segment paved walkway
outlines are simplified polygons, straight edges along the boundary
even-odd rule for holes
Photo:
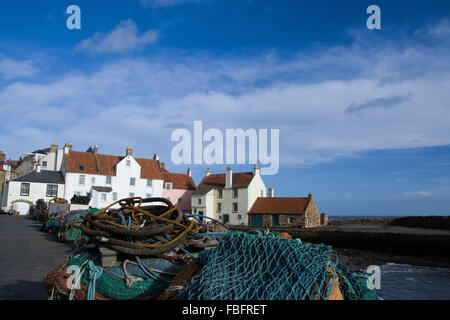
[[[0,299],[30,299],[34,300],[41,299],[47,300],[47,295],[43,289],[42,282],[44,275],[50,272],[57,265],[64,262],[66,253],[70,245],[59,242],[54,234],[47,234],[40,231],[42,223],[34,220],[26,216],[18,216],[0,215]]]

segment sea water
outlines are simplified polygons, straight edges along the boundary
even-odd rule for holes
[[[446,300],[450,299],[450,268],[441,268],[421,267],[404,264],[399,264],[389,263],[380,267],[381,271],[381,287],[377,292],[382,299],[389,300]]]

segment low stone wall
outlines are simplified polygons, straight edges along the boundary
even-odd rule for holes
[[[320,228],[308,229],[270,228],[271,231],[287,232],[294,238],[300,238],[303,242],[322,243],[336,247],[369,250],[385,253],[391,253],[421,257],[434,257],[444,261],[450,261],[450,235],[436,234],[429,234],[387,233],[364,231],[355,231],[325,230]],[[258,228],[244,227],[233,227],[232,231],[241,231],[245,232]]]
[[[418,216],[416,217],[406,217],[396,218],[392,221],[389,222],[390,225],[419,228],[439,229],[450,230],[450,216]]]

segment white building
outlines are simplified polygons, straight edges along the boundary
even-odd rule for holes
[[[192,195],[191,201],[192,205],[192,213],[207,216],[223,222],[228,222],[232,225],[248,225],[248,212],[258,197],[266,197],[266,187],[261,177],[259,168],[256,164],[252,172],[238,173],[233,173],[229,166],[225,174],[210,174],[210,170],[208,169],[204,178],[196,190]]]
[[[83,152],[73,151],[71,143],[67,143],[64,148],[64,155],[61,170],[65,178],[65,189],[64,198],[70,201],[74,195],[91,196],[90,206],[94,207],[101,208],[117,200],[130,197],[162,197],[163,183],[164,181],[161,172],[159,160],[152,159],[134,158],[132,155],[132,148],[128,147],[124,156],[118,156],[99,154],[98,147],[94,147],[93,152]]]
[[[55,142],[51,144],[50,148],[48,148],[32,151],[34,152],[22,154],[19,160],[19,164],[15,171],[16,176],[18,177],[27,173],[31,171],[36,170],[37,166],[41,166],[41,170],[60,171],[63,159],[64,154],[63,149],[58,147],[58,144]]]
[[[35,170],[16,178],[6,182],[4,186],[1,202],[1,209],[8,212],[12,204],[14,210],[22,215],[29,213],[30,205],[35,204],[38,199],[43,199],[47,202],[56,197],[63,198],[65,190],[64,178],[61,172],[55,171],[41,170],[40,165]]]

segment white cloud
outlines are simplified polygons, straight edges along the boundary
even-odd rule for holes
[[[363,151],[450,145],[450,114],[448,110],[448,94],[450,87],[450,39],[435,45],[421,45],[413,37],[399,45],[387,42],[366,48],[358,39],[349,47],[322,47],[315,51],[301,52],[291,59],[282,60],[274,53],[239,58],[201,54],[179,55],[168,60],[165,56],[109,62],[94,72],[67,76],[48,83],[37,84],[21,81],[0,89],[0,100],[9,113],[0,132],[0,141],[6,141],[4,148],[18,153],[39,147],[54,140],[71,140],[75,147],[97,144],[106,152],[119,153],[128,143],[149,156],[158,151],[168,163],[171,148],[170,135],[174,124],[191,128],[194,120],[203,120],[204,128],[280,128],[280,165],[310,165],[343,157],[356,156]],[[352,105],[357,107],[357,112],[345,112]],[[96,43],[99,47],[111,40]]]
[[[113,30],[106,34],[95,33],[93,37],[84,40],[79,43],[76,48],[78,50],[86,51],[99,54],[106,53],[116,54],[123,53],[139,49],[156,42],[158,38],[158,32],[154,30],[150,30],[140,35],[139,34],[136,24],[131,20],[127,20],[119,23]]]
[[[10,80],[12,79],[31,76],[35,74],[39,71],[38,67],[36,66],[36,62],[32,60],[26,60],[22,61],[10,58],[0,54],[0,79]]]
[[[408,197],[414,197],[418,196],[423,197],[428,197],[432,195],[432,192],[424,190],[420,191],[408,192],[403,192],[402,195]]]
[[[161,7],[168,7],[184,3],[196,3],[206,1],[204,0],[140,0],[140,1],[144,6]]]

